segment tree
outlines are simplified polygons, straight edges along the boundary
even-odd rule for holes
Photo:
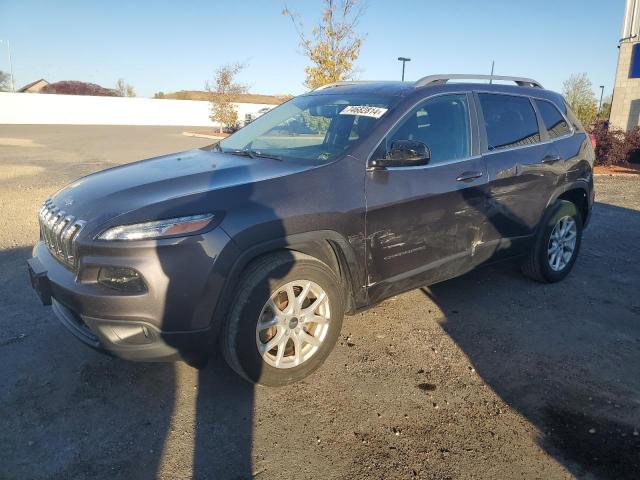
[[[154,94],[153,98],[156,99],[161,99],[165,98],[165,96],[164,92],[160,91],[155,93]]]
[[[207,81],[206,88],[209,94],[211,114],[210,115],[211,120],[219,123],[221,134],[224,126],[230,127],[236,124],[238,120],[238,114],[234,103],[239,95],[247,92],[247,86],[239,83],[236,80],[237,75],[246,67],[243,64],[237,63],[221,65],[215,72],[212,84]]]
[[[310,35],[304,31],[304,26],[300,20],[299,15],[285,6],[282,13],[290,17],[298,34],[303,52],[313,64],[305,68],[306,77],[305,86],[310,89],[314,89],[329,83],[354,78],[354,64],[358,58],[365,35],[357,33],[356,28],[365,10],[364,0],[323,0],[324,6],[322,17],[319,24],[311,29]]]
[[[572,75],[563,85],[563,94],[567,102],[583,125],[587,127],[595,122],[597,115],[597,101],[592,89],[592,84],[586,73]]]
[[[0,70],[0,91],[11,91],[11,78],[10,74],[7,73]]]
[[[135,91],[132,85],[125,83],[124,79],[121,78],[117,81],[115,89],[119,97],[136,97]]]
[[[114,90],[105,88],[96,84],[77,81],[61,81],[59,82],[49,84],[42,88],[41,93],[52,94],[82,95],[99,96],[118,96],[118,93]]]

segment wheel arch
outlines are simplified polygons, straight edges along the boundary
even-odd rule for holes
[[[335,231],[325,230],[292,235],[268,241],[254,246],[242,252],[235,261],[227,275],[222,290],[218,296],[212,319],[213,326],[217,329],[222,322],[231,305],[233,294],[243,272],[253,263],[264,256],[283,250],[300,253],[313,257],[327,265],[336,275],[345,291],[345,313],[353,313],[365,300],[365,291],[362,280],[362,269],[353,248],[345,238]]]
[[[585,227],[588,222],[591,207],[589,197],[590,185],[585,181],[577,181],[564,185],[555,191],[553,196],[550,199],[546,207],[545,211],[553,205],[558,200],[564,200],[569,201],[575,204],[581,216]]]

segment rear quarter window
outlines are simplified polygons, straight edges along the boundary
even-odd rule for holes
[[[567,121],[554,104],[550,102],[542,100],[535,100],[543,121],[545,127],[551,139],[553,139],[567,135],[571,133],[571,129]]]
[[[572,110],[566,103],[563,99],[563,104],[565,108],[565,113],[567,117],[573,126],[576,131],[580,132],[584,132],[584,128],[581,123],[577,118],[575,114]]]
[[[487,135],[488,149],[493,150],[523,146],[540,142],[540,134],[535,112],[529,98],[519,96],[496,94],[479,94]]]

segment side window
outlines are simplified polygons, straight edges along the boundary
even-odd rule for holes
[[[413,110],[388,136],[386,142],[387,152],[394,140],[416,140],[424,143],[429,147],[431,154],[430,165],[452,160],[465,158],[470,156],[470,134],[468,105],[466,94],[451,94],[432,98]]]
[[[537,143],[541,140],[535,112],[529,99],[525,97],[494,94],[479,94],[480,101],[483,113],[486,128],[488,145],[489,150],[494,150]]]
[[[571,133],[571,130],[567,122],[555,105],[550,102],[542,100],[536,100],[536,104],[539,110],[545,127],[551,139],[557,138]]]

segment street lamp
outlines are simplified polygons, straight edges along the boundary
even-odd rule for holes
[[[16,93],[15,92],[15,86],[13,70],[11,54],[10,49],[9,41],[7,40],[0,39],[0,43],[5,43],[7,47],[8,58],[9,62],[10,72],[11,78],[12,92]]]
[[[599,105],[598,112],[598,116],[600,116],[602,109],[603,95],[605,86],[603,85],[600,86],[601,92],[601,93]]]
[[[398,57],[398,60],[402,62],[402,81],[404,81],[405,73],[405,63],[411,61],[411,59],[410,58],[402,57]]]

